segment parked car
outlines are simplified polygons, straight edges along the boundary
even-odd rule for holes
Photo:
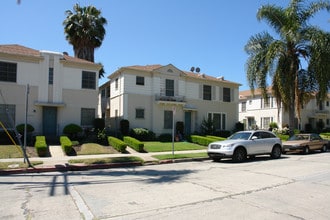
[[[222,141],[218,141],[210,143],[207,150],[208,156],[215,161],[219,161],[223,158],[232,158],[236,162],[240,162],[246,160],[247,156],[251,156],[269,154],[272,158],[276,159],[281,157],[282,149],[282,143],[280,138],[279,138],[273,133],[269,131],[258,130],[254,131],[241,131],[235,133],[226,140]]]
[[[312,133],[308,134],[296,134],[292,136],[286,141],[283,144],[283,153],[285,153],[291,151],[299,151],[305,154],[307,154],[311,151],[317,150],[321,150],[321,152],[323,152],[327,151],[327,149],[328,141],[321,138],[318,134]]]

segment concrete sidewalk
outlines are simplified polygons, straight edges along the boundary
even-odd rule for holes
[[[136,152],[133,148],[127,147],[128,154],[119,153],[117,154],[108,154],[88,155],[66,156],[63,152],[61,146],[52,145],[48,148],[52,157],[37,157],[29,158],[30,162],[37,161],[42,161],[44,164],[37,165],[33,168],[21,168],[4,170],[0,170],[0,174],[22,173],[27,172],[44,172],[59,171],[76,170],[97,169],[114,167],[127,166],[145,165],[165,163],[176,162],[173,160],[160,161],[152,156],[154,155],[167,154],[172,154],[172,152],[160,152],[144,153]],[[88,165],[82,164],[69,164],[69,160],[74,159],[82,159],[105,158],[124,157],[126,156],[135,156],[141,158],[144,162],[143,164],[137,162],[131,163],[117,164],[119,163],[113,164]],[[12,167],[15,167],[15,162],[24,162],[24,158],[10,158],[6,159],[0,159],[0,162],[11,162],[13,163]],[[206,152],[206,149],[204,150],[175,151],[174,154],[199,153]],[[185,161],[193,159],[183,159],[179,160],[176,160],[177,162],[185,160]],[[209,159],[207,158],[199,158],[199,160],[204,159]]]

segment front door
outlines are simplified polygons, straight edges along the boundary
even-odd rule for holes
[[[54,136],[58,133],[56,133],[57,123],[57,108],[55,107],[43,107],[43,135],[48,136]]]
[[[185,112],[185,135],[187,135],[191,134],[191,112]]]

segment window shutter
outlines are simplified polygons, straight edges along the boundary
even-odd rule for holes
[[[203,85],[201,84],[199,84],[199,99],[203,99]]]
[[[223,88],[221,87],[219,87],[219,101],[222,101],[223,99]]]
[[[211,99],[214,100],[216,99],[216,87],[214,86],[210,87],[212,88],[211,91]]]

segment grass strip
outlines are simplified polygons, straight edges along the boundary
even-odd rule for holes
[[[172,151],[172,142],[144,142],[144,147],[145,151],[150,152],[161,152]],[[205,146],[201,146],[197,144],[186,142],[174,142],[174,147],[175,151],[194,150],[205,150],[206,148]]]
[[[137,162],[144,162],[142,158],[131,156],[129,157],[122,157],[106,158],[102,158],[84,159],[73,159],[69,160],[69,162],[70,164],[81,163],[88,165],[99,164],[118,163]]]
[[[181,154],[167,154],[153,155],[153,157],[159,160],[174,159],[178,159],[195,158],[203,158],[208,157],[207,153],[206,152],[204,153],[197,153]]]
[[[28,164],[23,162],[0,162],[0,169],[4,170],[7,169],[7,170],[10,169],[24,168],[28,168]],[[31,164],[34,166],[39,165],[44,163],[41,161],[31,161]]]

